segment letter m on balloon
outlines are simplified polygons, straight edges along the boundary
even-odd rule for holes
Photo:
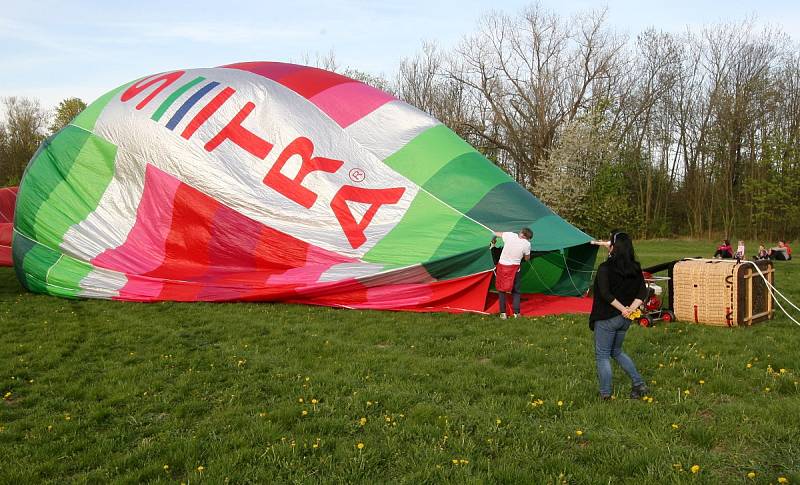
[[[405,191],[403,187],[380,189],[369,189],[346,185],[341,187],[332,200],[330,205],[340,225],[352,248],[356,249],[365,243],[367,239],[364,232],[381,206],[398,202]],[[357,222],[347,202],[353,202],[370,205],[359,222]]]

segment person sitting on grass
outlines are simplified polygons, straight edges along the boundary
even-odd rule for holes
[[[723,239],[721,245],[717,249],[713,257],[716,258],[730,259],[733,255],[732,252],[732,248],[728,239]]]
[[[763,244],[762,243],[759,247],[758,253],[754,256],[754,260],[758,261],[759,260],[765,260],[769,259],[769,252],[768,252]]]
[[[648,295],[640,264],[636,260],[632,241],[629,235],[623,232],[613,231],[609,242],[593,240],[592,244],[609,246],[609,258],[598,267],[593,286],[593,302],[589,322],[590,329],[594,332],[595,352],[600,397],[604,400],[610,399],[612,394],[612,370],[610,360],[613,357],[632,380],[631,399],[638,399],[647,395],[649,390],[631,358],[621,350],[626,333],[632,322],[631,318]]]
[[[779,240],[777,246],[770,249],[769,252],[769,258],[773,260],[778,260],[787,261],[791,260],[792,251],[790,247],[788,246],[784,240]]]

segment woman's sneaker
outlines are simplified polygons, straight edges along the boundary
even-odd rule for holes
[[[643,383],[636,386],[633,386],[630,395],[630,399],[640,399],[650,393],[650,389]]]
[[[507,319],[507,317],[506,313],[502,312],[500,314],[500,319],[505,320]]]

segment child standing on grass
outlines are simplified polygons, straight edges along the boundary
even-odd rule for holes
[[[740,260],[745,258],[745,246],[744,241],[740,240],[739,239],[737,250],[734,256],[735,259]]]
[[[594,333],[596,363],[598,376],[600,397],[604,400],[610,399],[612,394],[612,370],[610,360],[613,357],[632,380],[631,399],[639,399],[650,392],[631,358],[621,350],[627,330],[631,323],[630,315],[638,309],[646,297],[647,292],[640,264],[636,261],[633,245],[629,235],[623,232],[613,231],[609,242],[593,241],[593,244],[607,245],[609,249],[609,258],[598,267],[594,283],[593,302],[589,324]]]

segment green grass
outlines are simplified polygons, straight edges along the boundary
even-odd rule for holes
[[[502,321],[484,316],[340,310],[281,304],[141,304],[101,301],[73,301],[25,293],[9,268],[0,269],[0,390],[5,397],[0,403],[0,483],[55,482],[267,482],[638,483],[776,483],[779,475],[800,484],[800,367],[800,329],[783,316],[750,328],[718,328],[679,323],[630,330],[625,346],[653,390],[653,403],[628,400],[629,382],[615,366],[615,401],[598,401],[592,339],[584,315]],[[651,241],[637,244],[643,264],[713,252],[713,242]],[[793,300],[800,303],[799,262],[778,263],[777,284]],[[696,463],[700,473],[688,471]]]

